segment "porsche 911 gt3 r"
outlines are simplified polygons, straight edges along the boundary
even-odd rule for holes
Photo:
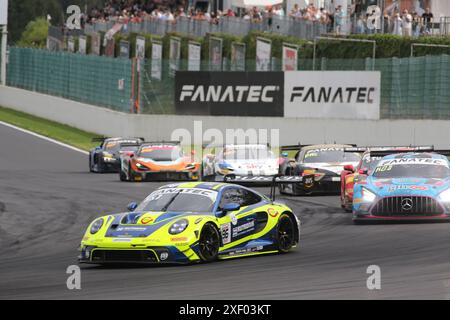
[[[130,262],[147,263],[174,263],[207,262],[220,259],[279,252],[287,252],[298,244],[300,225],[298,220],[290,208],[246,187],[232,184],[220,183],[189,182],[167,185],[162,187],[153,192],[138,205],[134,203],[129,205],[130,212],[108,215],[95,219],[88,227],[81,242],[81,254],[78,260],[83,263],[126,263]]]
[[[435,220],[450,219],[450,175],[449,160],[442,154],[431,153],[409,153],[393,154],[383,157],[369,176],[363,181],[356,183],[354,187],[353,212],[353,222],[384,220]]]
[[[246,183],[259,182],[265,180],[259,178],[271,177],[279,173],[279,158],[275,156],[267,144],[238,144],[234,145],[227,145],[222,147],[212,148],[214,153],[205,155],[202,164],[202,180],[223,181],[225,176],[231,174],[242,177],[247,177]]]
[[[341,184],[341,179],[340,175],[346,165],[356,166],[360,160],[360,154],[356,152],[354,153],[345,153],[344,148],[353,146],[351,145],[332,144],[322,145],[302,145],[291,146],[282,146],[281,150],[284,157],[287,157],[287,151],[296,151],[294,158],[283,162],[280,168],[280,174],[288,176],[309,176],[310,178],[305,179],[303,183],[280,185],[280,192],[284,194],[303,195],[308,195],[317,192],[326,192],[339,193]]]

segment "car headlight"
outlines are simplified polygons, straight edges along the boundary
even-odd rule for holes
[[[372,192],[365,188],[362,188],[362,198],[364,202],[372,202],[376,199],[376,195]]]
[[[218,165],[221,170],[233,170],[232,166],[226,163],[219,163]]]
[[[103,152],[103,157],[106,158],[113,158],[113,154],[112,154],[108,152]]]
[[[188,220],[186,219],[181,219],[172,224],[169,229],[169,233],[172,234],[178,234],[182,232],[187,228],[188,224]]]
[[[139,169],[145,170],[149,169],[147,167],[139,163],[136,163],[136,167]]]
[[[447,203],[450,203],[450,189],[448,189],[440,193],[438,197],[440,201]]]
[[[186,165],[185,169],[188,170],[196,169],[195,168],[195,164],[193,163]]]
[[[103,219],[101,218],[96,220],[95,220],[93,224],[91,225],[90,232],[92,234],[96,234],[101,228],[103,224]]]

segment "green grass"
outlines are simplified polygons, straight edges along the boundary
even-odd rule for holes
[[[88,150],[96,145],[96,143],[92,143],[92,138],[100,135],[83,131],[73,127],[38,117],[25,113],[0,106],[0,120],[19,127],[65,143],[79,148],[84,150]]]

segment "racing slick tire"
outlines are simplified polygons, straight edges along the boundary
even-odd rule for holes
[[[202,262],[211,262],[217,260],[219,251],[220,243],[220,237],[218,229],[211,223],[206,223],[203,227],[200,234],[199,241],[199,255]]]
[[[89,157],[89,172],[94,172],[94,171],[92,164],[92,159],[90,154]]]
[[[295,227],[291,217],[287,214],[282,214],[278,220],[277,233],[277,241],[278,251],[281,253],[287,253],[293,246],[295,242],[295,237],[294,235],[295,231]]]
[[[119,176],[120,174],[120,181],[126,181],[128,180],[126,175],[120,167]]]

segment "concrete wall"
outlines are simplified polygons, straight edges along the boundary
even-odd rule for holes
[[[15,88],[0,86],[0,105],[73,126],[88,131],[110,136],[142,136],[149,140],[170,139],[173,131],[180,128],[186,128],[193,133],[194,121],[202,121],[203,130],[211,128],[217,128],[223,132],[227,129],[239,128],[246,129],[250,128],[261,129],[280,129],[280,144],[313,143],[333,142],[344,143],[355,143],[359,145],[396,145],[419,144],[434,145],[439,148],[450,148],[450,121],[424,120],[357,120],[297,119],[250,117],[229,117],[157,115],[137,115],[127,114],[38,93]]]

